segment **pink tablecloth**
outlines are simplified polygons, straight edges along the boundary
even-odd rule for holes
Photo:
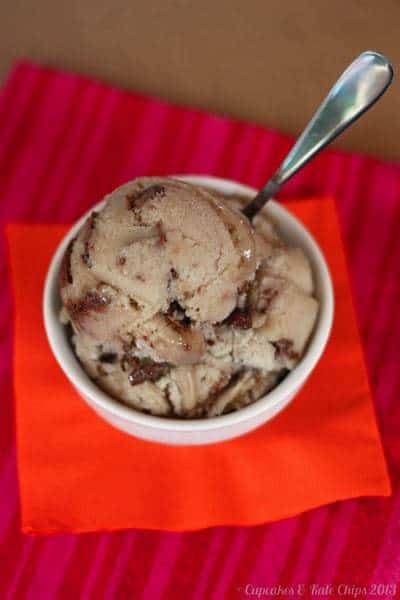
[[[350,266],[356,302],[377,411],[394,488],[392,499],[365,499],[340,502],[273,524],[248,528],[220,527],[193,533],[178,534],[138,531],[33,538],[19,533],[19,525],[11,379],[11,298],[5,283],[7,277],[4,256],[1,260],[0,391],[0,597],[41,598],[236,598],[253,596],[257,587],[264,587],[264,598],[271,594],[270,586],[281,584],[281,596],[296,597],[295,585],[312,594],[311,584],[333,584],[329,597],[351,596],[351,585],[396,584],[400,575],[400,497],[399,484],[400,462],[400,391],[398,302],[400,297],[400,167],[355,155],[326,151],[285,187],[285,195],[324,194],[336,195]],[[64,222],[73,220],[104,193],[128,178],[151,173],[207,173],[234,178],[258,187],[268,177],[290,145],[290,139],[276,132],[173,106],[75,77],[21,62],[13,69],[0,97],[0,217],[2,221]],[[381,589],[381,597],[393,597],[394,588]],[[365,590],[373,597],[374,587]]]

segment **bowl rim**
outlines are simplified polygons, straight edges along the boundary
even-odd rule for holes
[[[61,260],[67,245],[77,232],[89,214],[94,210],[102,207],[105,201],[101,200],[87,211],[74,223],[57,246],[49,265],[45,280],[43,296],[43,316],[45,329],[48,341],[55,358],[67,378],[76,389],[100,409],[117,417],[150,429],[158,429],[181,432],[213,430],[230,426],[255,418],[265,411],[280,405],[286,406],[288,402],[283,400],[294,395],[305,381],[319,360],[328,341],[332,326],[334,310],[334,298],[331,274],[322,251],[314,238],[302,223],[284,207],[272,199],[266,207],[273,219],[287,223],[302,239],[303,246],[307,247],[306,254],[311,261],[315,277],[317,270],[324,302],[320,301],[318,319],[305,353],[301,360],[280,384],[252,404],[225,415],[199,419],[182,419],[156,416],[143,413],[115,399],[99,388],[89,377],[83,369],[66,339],[65,326],[60,322],[55,309],[58,275]],[[229,179],[199,175],[171,175],[169,176],[195,184],[210,187],[228,194],[235,193],[251,196],[257,192],[254,188]],[[64,339],[64,343],[60,345],[56,338]]]

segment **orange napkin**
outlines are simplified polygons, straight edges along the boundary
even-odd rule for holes
[[[18,458],[23,531],[39,533],[66,531],[76,532],[136,527],[172,530],[187,530],[223,524],[247,525],[280,519],[332,501],[364,495],[390,495],[390,485],[374,414],[353,307],[344,254],[333,201],[329,199],[314,199],[287,203],[288,207],[308,226],[323,248],[330,266],[335,286],[336,312],[331,339],[322,359],[304,388],[289,407],[268,424],[236,440],[203,447],[169,447],[134,439],[103,422],[77,395],[57,365],[48,346],[43,327],[41,309],[43,282],[52,253],[68,227],[41,225],[10,225],[8,231],[15,305],[15,343],[14,372]]]

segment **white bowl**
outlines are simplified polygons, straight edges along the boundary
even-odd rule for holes
[[[270,201],[264,210],[273,220],[278,222],[280,232],[288,244],[303,248],[311,262],[316,286],[316,295],[320,304],[318,319],[311,339],[304,356],[299,363],[277,387],[254,403],[233,413],[212,418],[184,420],[152,416],[140,412],[119,402],[100,389],[87,375],[76,358],[67,337],[65,328],[59,321],[60,300],[58,290],[58,273],[64,252],[69,242],[77,233],[90,211],[83,216],[70,230],[59,245],[50,264],[45,283],[43,300],[44,320],[48,340],[55,357],[65,374],[82,398],[102,417],[117,428],[131,435],[144,439],[168,444],[183,445],[209,444],[237,437],[265,423],[286,407],[303,385],[316,365],[327,343],[332,325],[334,303],[331,278],[324,256],[315,240],[300,222],[278,203]],[[179,176],[192,183],[210,187],[227,194],[237,193],[251,198],[257,192],[250,187],[228,180],[205,176]]]

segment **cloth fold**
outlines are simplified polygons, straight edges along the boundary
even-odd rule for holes
[[[353,307],[344,253],[333,199],[310,198],[286,202],[286,206],[301,219],[316,237],[326,255],[334,281],[336,308],[332,336],[323,357],[303,389],[286,410],[269,423],[239,439],[204,447],[176,448],[140,441],[114,429],[89,409],[72,388],[57,365],[48,346],[42,322],[41,307],[43,282],[51,256],[68,227],[59,225],[10,225],[7,230],[15,306],[14,374],[19,478],[21,497],[22,528],[25,532],[42,533],[66,531],[76,532],[137,527],[180,531],[224,524],[249,525],[276,520],[340,499],[366,495],[390,495],[390,485],[374,413]]]

